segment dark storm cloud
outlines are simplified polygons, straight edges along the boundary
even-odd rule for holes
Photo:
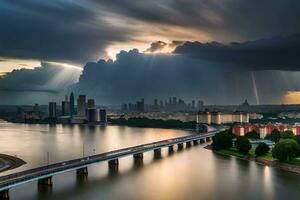
[[[215,40],[237,41],[237,39],[244,40],[267,37],[284,34],[292,34],[300,32],[300,23],[298,19],[300,18],[300,2],[293,0],[255,0],[251,1],[243,0],[190,0],[160,0],[144,1],[122,0],[95,0],[93,1],[125,16],[131,17],[135,19],[147,22],[168,25],[173,25],[195,29],[207,34]]]
[[[41,63],[41,67],[37,67],[33,69],[22,69],[14,70],[0,77],[0,91],[38,91],[53,92],[57,92],[65,89],[76,82],[81,72],[82,71],[76,68],[67,67],[63,67],[59,65],[47,63]]]
[[[163,50],[167,44],[167,43],[162,41],[159,41],[151,43],[150,47],[149,48],[144,51],[146,52],[150,52],[150,53]]]
[[[172,42],[168,44],[170,48],[174,48],[185,43],[185,41],[172,41]]]
[[[300,34],[295,35],[284,37],[276,37],[268,39],[264,39],[253,41],[246,42],[242,43],[233,43],[226,45],[220,43],[214,42],[209,43],[193,42],[187,42],[180,46],[175,49],[174,53],[190,55],[197,58],[221,63],[226,63],[238,65],[239,67],[244,68],[245,67],[252,70],[269,70],[267,69],[276,70],[300,70]]]
[[[185,43],[185,41],[173,41],[169,43],[167,43],[163,41],[159,41],[151,43],[149,48],[144,51],[145,53],[149,53],[162,52],[165,50],[171,51],[169,50],[173,49],[172,50],[176,48],[176,47]]]
[[[136,50],[132,50],[128,52],[123,51],[118,54],[116,61],[103,61],[87,63],[81,76],[78,83],[74,85],[74,90],[78,93],[84,93],[91,97],[96,99],[100,104],[112,104],[126,102],[133,102],[141,98],[145,98],[149,103],[155,98],[166,98],[173,95],[189,99],[202,99],[209,104],[237,104],[242,102],[246,98],[252,103],[278,103],[287,90],[296,90],[300,89],[299,73],[293,72],[288,72],[264,71],[254,72],[243,70],[238,67],[228,64],[221,64],[217,62],[210,62],[183,55],[144,54],[140,53]],[[277,98],[277,101],[273,100]]]
[[[13,1],[9,0],[2,0],[0,3],[0,22],[1,26],[0,37],[0,56],[10,58],[20,58],[25,59],[29,58],[33,59],[53,61],[59,61],[73,63],[84,63],[90,60],[97,60],[104,54],[103,49],[113,41],[124,41],[127,37],[127,33],[125,28],[119,29],[108,24],[100,17],[104,15],[101,10],[94,10],[90,8],[88,2],[82,1],[66,1],[58,0],[48,1],[26,0],[28,1],[17,0]]]
[[[154,0],[150,1],[146,0],[56,0],[49,1],[30,0],[1,0],[0,5],[0,22],[1,26],[0,37],[0,57],[46,60],[74,63],[84,63],[90,60],[96,60],[105,54],[103,50],[109,45],[113,43],[134,41],[140,33],[148,32],[156,28],[165,36],[169,35],[172,40],[177,37],[180,41],[180,37],[165,27],[177,27],[186,28],[186,32],[196,31],[216,41],[235,41],[298,33],[300,32],[300,2],[293,0],[255,0],[251,1],[241,0]],[[147,30],[139,30],[135,25],[135,20],[147,27]],[[157,25],[163,25],[164,28],[158,28]]]

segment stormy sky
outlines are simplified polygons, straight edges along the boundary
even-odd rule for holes
[[[178,95],[188,98],[204,99],[208,104],[229,104],[238,103],[247,97],[252,104],[271,103],[285,103],[284,99],[286,95],[299,90],[300,50],[300,2],[293,0],[196,0],[75,0],[1,0],[0,5],[0,84],[1,104],[8,104],[6,92],[59,92],[72,89],[79,93],[87,93],[96,98],[98,102],[105,104],[112,102],[117,103],[143,97],[151,99],[171,95]],[[25,103],[20,100],[13,103]],[[34,80],[28,84],[27,79]],[[31,101],[39,101],[38,98]]]

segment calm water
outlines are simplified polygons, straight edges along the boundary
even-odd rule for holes
[[[162,152],[162,159],[155,159],[152,152],[145,153],[143,165],[135,165],[131,157],[121,159],[118,173],[110,174],[106,163],[100,163],[89,168],[89,175],[85,178],[77,176],[75,172],[70,172],[53,177],[54,184],[52,189],[39,188],[35,182],[19,186],[10,191],[11,199],[44,199],[63,200],[67,199],[74,200],[81,199],[85,200],[102,199],[120,199],[137,200],[144,199],[148,200],[159,199],[260,199],[299,199],[300,193],[300,175],[282,171],[249,162],[217,155],[203,148],[203,144],[170,155],[165,148]],[[46,164],[46,152],[50,151],[50,163],[80,157],[83,153],[83,142],[85,155],[97,153],[159,140],[191,134],[185,131],[157,129],[146,129],[112,126],[104,127],[70,126],[28,125],[4,123],[0,123],[0,153],[16,155],[29,163],[8,173]]]

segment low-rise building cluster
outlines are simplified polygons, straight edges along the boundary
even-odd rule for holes
[[[237,112],[239,111],[233,112],[215,112],[202,111],[198,112],[198,117],[199,123],[214,124],[220,124],[239,123],[249,123],[249,114],[244,112]]]
[[[232,132],[237,136],[243,136],[248,133],[253,131],[257,132],[260,136],[260,138],[263,138],[268,135],[272,133],[273,130],[277,130],[281,132],[288,131],[286,130],[292,131],[294,135],[300,135],[300,125],[298,124],[294,124],[294,125],[278,123],[272,124],[273,123],[270,123],[266,124],[238,124],[234,126],[233,125]]]

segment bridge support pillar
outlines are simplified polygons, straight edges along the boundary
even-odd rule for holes
[[[186,142],[186,147],[189,148],[192,146],[191,143],[191,141],[187,141],[189,142]]]
[[[198,140],[195,140],[193,141],[194,145],[198,145]]]
[[[116,159],[108,161],[108,165],[110,174],[116,174],[118,171],[119,167],[119,163],[118,159]]]
[[[136,153],[138,154],[134,154],[133,156],[136,161],[138,160],[141,161],[143,160],[143,153]]]
[[[43,178],[38,180],[38,184],[41,185],[48,186],[52,186],[53,184],[51,175],[50,177]]]
[[[9,200],[9,190],[7,189],[8,190],[4,190],[0,192],[0,199],[3,200],[1,199],[5,200]]]
[[[183,143],[179,143],[177,144],[178,146],[178,150],[182,150],[184,146]]]
[[[119,163],[118,159],[116,159],[108,161],[108,164],[110,168],[114,168],[119,165]]]
[[[161,158],[161,148],[157,149],[155,149],[154,152],[154,157],[157,158]]]
[[[86,167],[78,169],[77,170],[77,174],[86,175],[88,174],[88,168]]]
[[[172,153],[173,151],[174,153],[174,146],[172,145],[168,147],[168,151]]]

